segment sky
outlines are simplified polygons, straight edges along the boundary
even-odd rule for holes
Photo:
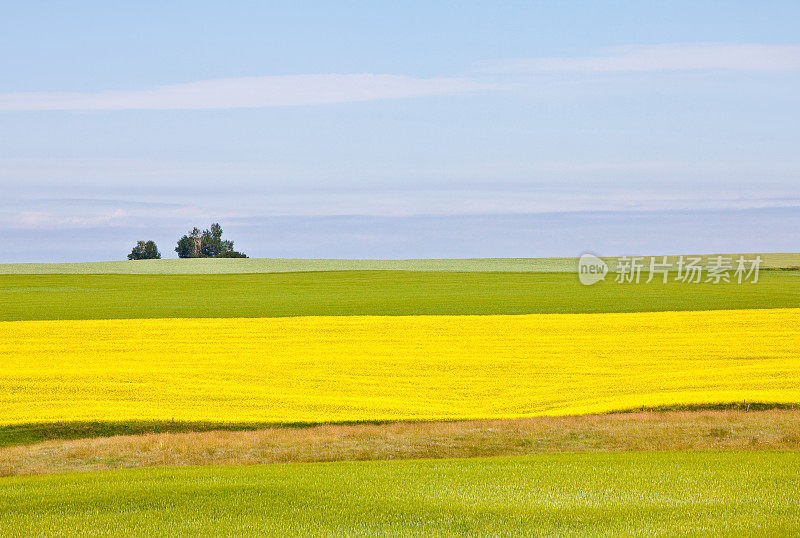
[[[165,257],[175,257],[174,244],[189,229],[219,222],[236,247],[253,257],[360,258],[577,256],[586,251],[607,255],[800,251],[800,31],[800,3],[795,1],[553,2],[70,2],[8,0],[0,18],[0,232],[5,240],[0,262],[122,260],[137,239],[155,239]]]

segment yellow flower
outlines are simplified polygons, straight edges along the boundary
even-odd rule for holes
[[[0,323],[0,424],[78,420],[165,419],[223,421],[336,421],[510,417],[593,413],[641,406],[742,401],[800,402],[800,309],[601,314],[546,314],[511,316],[388,316],[203,319],[150,319],[67,321],[25,321]]]

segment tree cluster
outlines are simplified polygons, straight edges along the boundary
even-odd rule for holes
[[[188,234],[181,237],[178,242],[175,250],[180,258],[247,258],[245,254],[235,251],[233,241],[222,239],[222,227],[217,223],[213,223],[210,228],[202,231],[195,227]]]
[[[234,245],[233,241],[222,239],[222,227],[217,223],[213,223],[210,228],[202,231],[195,227],[190,232],[179,239],[175,250],[180,258],[247,258],[245,254],[234,250]],[[128,260],[160,259],[161,255],[154,241],[138,241],[128,256]]]
[[[148,241],[138,241],[136,245],[133,248],[131,252],[127,257],[130,260],[155,259],[160,259],[161,255],[154,241],[150,240]]]

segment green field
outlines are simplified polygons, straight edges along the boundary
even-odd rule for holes
[[[0,535],[7,536],[131,534],[138,535],[420,535],[652,535],[779,536],[800,534],[800,511],[796,510],[800,481],[800,454],[793,452],[653,452],[614,454],[558,454],[508,458],[432,460],[149,469],[0,479]]]
[[[196,258],[192,259],[172,259],[73,263],[34,263],[0,264],[0,274],[212,274],[257,273],[312,271],[364,271],[387,270],[422,271],[457,271],[461,272],[510,271],[562,272],[575,270],[577,262],[576,258],[515,258],[371,260],[333,259],[291,259],[269,258],[225,259]]]
[[[0,264],[0,274],[213,274],[324,271],[376,271],[380,270],[411,271],[486,272],[575,272],[578,258],[562,258],[483,258],[461,259],[408,259],[404,260],[352,259],[294,259],[272,258],[222,259],[174,259],[69,263],[26,263]],[[761,253],[763,267],[774,268],[800,265],[800,254],[790,253]],[[603,257],[613,268],[616,258]],[[670,256],[668,261],[675,262],[678,256]],[[757,254],[743,254],[749,260]],[[740,254],[725,254],[736,258]],[[716,255],[701,255],[705,258]]]
[[[665,284],[656,279],[650,284],[616,284],[611,279],[588,287],[580,284],[574,273],[493,272],[323,271],[317,272],[194,275],[0,275],[0,321],[51,319],[99,319],[197,317],[271,317],[317,315],[405,315],[575,313],[770,308],[796,307],[800,305],[800,274],[793,271],[762,271],[758,284],[687,284],[671,281]]]

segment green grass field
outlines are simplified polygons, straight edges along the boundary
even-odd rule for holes
[[[333,259],[281,259],[277,258],[215,259],[175,259],[71,263],[34,263],[0,264],[0,274],[221,274],[313,271],[380,270],[480,272],[493,271],[514,271],[559,272],[576,270],[576,258],[515,258],[371,260]]]
[[[397,260],[315,259],[252,258],[242,259],[175,259],[70,263],[26,263],[0,264],[0,274],[218,274],[317,271],[373,271],[380,270],[472,272],[575,272],[578,258],[562,258],[484,258],[462,259],[417,259]],[[762,253],[763,267],[773,268],[800,265],[800,254],[790,253]],[[607,257],[603,259],[613,266],[617,258]],[[751,259],[756,254],[745,254],[746,258]],[[670,256],[670,261],[678,260],[676,256]],[[727,254],[727,256],[739,256],[739,254]],[[702,255],[706,258],[714,255]]]
[[[135,534],[140,535],[323,535],[557,535],[591,536],[650,535],[780,536],[800,534],[800,512],[796,508],[800,487],[800,454],[793,452],[654,452],[617,454],[560,454],[505,458],[433,460],[150,469],[0,479],[0,536]]]
[[[493,272],[323,271],[317,272],[198,275],[0,275],[0,321],[47,319],[95,319],[191,317],[268,317],[318,315],[374,315],[580,313],[796,307],[800,305],[800,273],[792,271],[762,271],[758,284],[687,284],[671,281],[665,285],[656,279],[650,284],[615,284],[612,279],[588,287],[580,284],[575,273]]]

